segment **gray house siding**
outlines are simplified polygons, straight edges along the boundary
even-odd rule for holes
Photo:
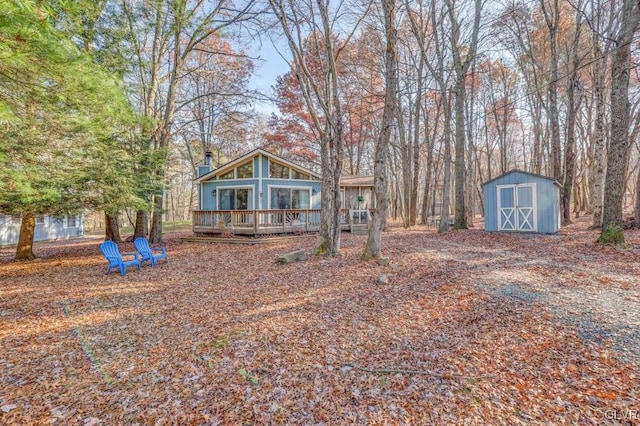
[[[44,216],[37,219],[35,228],[34,241],[49,241],[63,239],[68,239],[84,235],[84,226],[82,216],[75,216],[75,226],[69,226],[69,222],[67,217],[61,218],[57,218],[49,216]],[[18,243],[21,220],[10,216],[0,215],[0,246],[11,245]]]
[[[560,227],[560,221],[559,188],[557,184],[553,179],[520,171],[513,171],[499,177],[483,184],[484,207],[485,213],[485,230],[490,231],[499,231],[498,191],[498,187],[505,185],[518,185],[535,184],[535,200],[536,232],[547,234],[553,234],[557,233]]]

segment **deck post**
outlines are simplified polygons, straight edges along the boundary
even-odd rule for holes
[[[254,236],[257,236],[258,224],[258,220],[259,222],[260,215],[259,211],[255,211],[254,214]]]

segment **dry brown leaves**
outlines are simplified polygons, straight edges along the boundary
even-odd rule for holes
[[[297,249],[312,250],[316,237],[264,246],[241,246],[226,244],[180,243],[177,233],[166,240],[171,263],[130,271],[124,278],[115,273],[105,276],[106,263],[99,253],[98,240],[35,246],[43,260],[13,264],[10,250],[0,250],[0,423],[109,424],[425,424],[637,424],[640,420],[637,341],[623,332],[637,321],[640,248],[599,247],[593,243],[597,235],[580,222],[557,236],[498,235],[472,230],[439,235],[422,227],[407,231],[394,226],[384,237],[385,252],[394,263],[384,267],[358,260],[366,237],[343,234],[343,256],[281,266],[274,263],[276,256]],[[376,284],[381,273],[392,274],[390,285]],[[640,233],[631,230],[626,238],[639,245]],[[130,244],[121,244],[121,251],[133,250]],[[424,374],[381,370],[413,370]]]

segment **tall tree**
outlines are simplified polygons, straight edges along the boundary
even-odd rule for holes
[[[465,198],[465,188],[466,176],[465,172],[467,165],[465,161],[466,142],[465,119],[465,111],[467,74],[476,57],[482,5],[482,0],[474,0],[474,6],[473,21],[469,40],[462,47],[460,40],[463,22],[459,21],[458,11],[454,0],[447,0],[448,15],[451,26],[451,49],[455,74],[455,83],[454,87],[455,99],[454,103],[455,113],[455,211],[454,229],[464,229],[468,228]],[[463,50],[467,53],[463,57]]]
[[[367,242],[362,257],[363,261],[380,257],[382,246],[382,232],[385,225],[388,212],[388,194],[387,163],[394,122],[396,118],[397,110],[397,52],[396,6],[395,0],[382,0],[386,44],[385,55],[385,101],[381,129],[376,142],[374,165],[374,181],[377,206],[372,225],[369,230]]]
[[[0,112],[4,112],[4,125],[0,131],[3,142],[0,146],[0,212],[24,216],[15,259],[33,259],[33,240],[36,215],[76,213],[86,207],[112,206],[131,200],[131,186],[124,183],[130,176],[120,160],[124,159],[119,140],[125,127],[130,123],[124,96],[119,83],[101,67],[95,64],[90,56],[76,48],[68,36],[53,25],[50,9],[31,1],[17,3],[9,0],[0,0],[0,50],[4,52],[3,60],[0,64]],[[114,199],[105,200],[104,193],[118,194]]]
[[[638,0],[622,0],[618,18],[619,25],[614,44],[613,59],[611,71],[611,92],[610,96],[611,112],[611,139],[609,147],[604,196],[603,223],[603,232],[611,224],[622,226],[622,208],[623,198],[626,187],[626,180],[628,165],[628,155],[630,143],[629,133],[630,119],[629,90],[630,71],[633,67],[631,52],[631,44],[640,25],[640,5]]]
[[[254,0],[247,0],[237,3],[226,0],[213,2],[178,0],[154,0],[142,3],[131,0],[121,0],[124,13],[128,22],[130,42],[134,52],[131,61],[138,109],[151,125],[142,129],[142,133],[149,137],[140,139],[146,143],[141,146],[141,166],[150,170],[156,182],[164,184],[168,155],[173,141],[176,113],[179,108],[178,95],[188,69],[189,60],[198,50],[207,51],[206,43],[209,38],[220,34],[222,30],[253,19],[256,13]],[[153,242],[161,242],[164,205],[164,192],[159,190],[147,195],[153,206],[149,240]]]
[[[553,177],[562,182],[561,144],[558,105],[558,49],[557,45],[558,41],[558,33],[560,22],[560,13],[559,0],[539,0],[549,35],[549,42],[551,67],[548,85],[548,93],[549,105],[548,107],[551,130],[551,173]],[[547,1],[551,3],[547,5]]]
[[[566,225],[571,223],[571,202],[574,184],[576,165],[576,122],[582,99],[578,70],[579,72],[584,54],[580,49],[580,44],[582,32],[582,14],[578,11],[576,14],[574,38],[571,44],[569,55],[567,90],[567,125],[565,143],[564,170],[564,179],[561,200],[562,224]]]
[[[606,124],[607,113],[606,102],[606,75],[609,65],[608,59],[612,46],[610,38],[604,35],[611,33],[613,24],[616,16],[612,7],[607,6],[610,2],[599,0],[586,3],[591,6],[585,13],[587,23],[591,29],[592,53],[594,64],[592,68],[592,83],[595,108],[591,149],[592,163],[590,177],[590,186],[592,190],[593,219],[592,228],[598,228],[602,227],[602,217],[606,168],[607,135]]]
[[[345,148],[345,119],[338,68],[339,57],[355,31],[356,25],[346,38],[339,43],[332,29],[335,25],[333,18],[340,15],[340,9],[346,5],[341,3],[337,10],[331,9],[329,1],[321,0],[316,1],[270,0],[271,8],[280,24],[292,55],[292,73],[297,80],[304,99],[304,105],[320,142],[320,157],[322,177],[320,239],[316,253],[320,255],[336,255],[340,249],[340,226],[341,206],[339,181],[342,173]],[[322,78],[318,79],[313,69],[322,71]]]

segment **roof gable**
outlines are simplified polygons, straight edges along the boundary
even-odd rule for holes
[[[553,178],[546,176],[516,169],[513,169],[481,184],[481,186],[484,186],[501,179],[511,174],[515,173],[519,173],[530,176],[551,181],[554,185],[561,186],[559,181]]]
[[[321,179],[321,176],[315,172],[302,166],[296,164],[279,156],[269,152],[261,148],[257,148],[201,176],[194,181],[197,183],[205,182],[216,176],[227,173],[230,170],[239,165],[260,155],[267,157],[285,165],[295,170],[312,176]]]

